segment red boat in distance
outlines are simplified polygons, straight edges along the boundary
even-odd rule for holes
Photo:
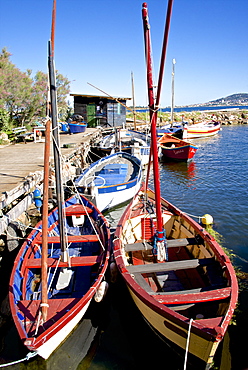
[[[178,161],[187,161],[191,160],[194,156],[198,148],[198,147],[190,143],[190,142],[179,139],[168,134],[165,134],[158,140],[161,151],[164,160],[165,159],[166,159]]]

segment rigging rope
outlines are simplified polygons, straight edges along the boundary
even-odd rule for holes
[[[184,370],[186,370],[187,362],[188,351],[190,338],[191,330],[191,328],[193,320],[191,317],[189,324],[188,332],[187,336],[186,347],[185,353],[184,366]]]
[[[31,358],[36,356],[37,354],[37,352],[29,352],[26,356],[26,357],[20,360],[14,361],[10,363],[0,364],[0,368],[6,367],[17,364],[17,363],[21,363],[22,362],[27,361]]]

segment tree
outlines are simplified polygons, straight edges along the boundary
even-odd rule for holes
[[[48,75],[41,71],[38,71],[32,79],[32,71],[21,72],[9,59],[11,54],[4,47],[0,56],[0,108],[4,109],[9,114],[9,122],[17,126],[31,124],[40,117],[44,117],[46,114]],[[56,70],[57,95],[58,105],[58,113],[65,115],[67,110],[67,104],[66,99],[70,89],[70,81]]]

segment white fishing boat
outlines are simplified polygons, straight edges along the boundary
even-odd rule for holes
[[[75,185],[78,191],[90,199],[97,207],[101,212],[105,211],[115,206],[125,202],[135,196],[141,185],[142,177],[142,168],[140,160],[136,157],[126,152],[118,152],[102,158],[96,162],[92,163],[75,181]]]
[[[192,125],[185,124],[183,128],[183,139],[191,139],[196,138],[207,137],[215,135],[221,130],[221,126],[220,122],[216,121],[203,121],[205,122],[201,122],[194,124],[190,124]]]

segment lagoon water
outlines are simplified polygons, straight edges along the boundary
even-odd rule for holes
[[[248,368],[247,338],[248,328],[248,220],[248,147],[247,143],[248,131],[248,125],[240,126],[222,126],[222,130],[216,136],[203,139],[192,140],[198,147],[194,159],[189,163],[160,162],[160,169],[161,191],[163,197],[184,211],[197,218],[207,213],[212,215],[214,222],[213,228],[222,238],[221,244],[234,254],[233,260],[234,266],[242,271],[241,291],[239,297],[239,306],[237,310],[235,319],[236,325],[231,325],[228,332],[229,346],[220,346],[215,369],[228,370],[244,370]],[[106,297],[106,301],[100,309],[102,318],[101,333],[97,336],[87,357],[83,359],[84,348],[80,347],[79,340],[82,335],[81,325],[75,332],[69,354],[63,347],[58,351],[57,360],[60,364],[53,359],[46,363],[35,359],[24,364],[10,366],[9,369],[45,369],[106,370],[161,369],[172,370],[183,369],[184,354],[175,353],[172,347],[158,339],[152,330],[142,318],[130,298],[120,280],[118,284],[112,284]],[[17,334],[12,326],[8,333],[9,339],[4,345],[2,355],[4,362],[10,362],[14,356],[16,360],[24,357],[22,353],[16,353]],[[115,227],[125,207],[121,206],[106,214],[111,226]],[[186,370],[199,370],[198,366],[189,363]],[[226,365],[221,364],[221,356],[227,361]],[[80,358],[80,351],[82,351],[82,362]]]

